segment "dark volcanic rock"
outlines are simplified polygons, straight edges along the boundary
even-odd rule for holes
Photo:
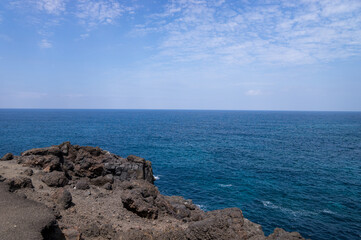
[[[276,228],[272,234],[267,237],[267,240],[298,240],[305,239],[297,232],[287,232],[284,230],[280,228]]]
[[[48,172],[55,170],[61,170],[59,167],[61,162],[59,158],[59,157],[52,155],[27,155],[19,158],[18,161],[19,165],[21,163],[25,166],[32,167],[36,167],[42,169],[43,169]]]
[[[27,177],[23,177],[20,176],[16,177],[5,180],[5,182],[9,187],[9,191],[12,191],[10,192],[23,188],[33,188],[33,185],[31,179]]]
[[[107,183],[111,183],[109,184],[113,183],[113,176],[110,174],[109,174],[105,176],[100,176],[96,178],[90,180],[91,184],[95,185],[96,186],[102,186],[106,184]]]
[[[63,209],[65,209],[69,208],[72,204],[72,197],[69,191],[65,189],[61,188],[59,189],[57,189],[55,193],[52,196],[53,199],[57,205]]]
[[[89,189],[89,184],[88,180],[83,178],[84,179],[81,179],[77,182],[75,186],[77,188],[75,189],[84,190]]]
[[[53,147],[39,148],[31,149],[24,152],[20,155],[23,156],[39,155],[41,156],[52,155],[60,157],[62,156],[62,153],[58,146],[51,146]]]
[[[1,161],[8,161],[14,159],[14,155],[12,153],[8,153],[4,155],[0,160]]]
[[[3,182],[7,179],[5,178],[4,178],[1,174],[0,177],[0,182]]]
[[[145,183],[140,182],[134,183],[127,182],[122,184],[121,186],[124,190],[123,189],[122,200],[123,206],[128,210],[136,214],[141,217],[152,219],[156,219],[158,216],[159,209],[156,207],[155,202],[156,199],[159,194],[159,192],[154,185],[144,182]]]
[[[50,147],[33,149],[23,152],[17,161],[25,166],[36,167],[42,169],[47,172],[58,171],[66,171],[68,175],[80,177],[87,177],[91,179],[90,183],[99,186],[113,182],[108,180],[109,176],[113,179],[117,179],[122,181],[127,180],[145,180],[153,184],[154,180],[151,163],[142,158],[132,155],[125,159],[96,147],[83,147],[76,145],[72,145],[68,142],[64,142],[58,146],[54,146]]]
[[[181,219],[186,222],[189,221],[193,221],[201,219],[204,214],[200,209],[189,200],[185,200],[184,198],[176,196],[172,196],[172,197],[161,195],[156,187],[152,184],[142,181],[130,181],[118,183],[117,188],[120,188],[122,192],[122,203],[125,208],[141,217],[152,219],[157,219],[159,215],[170,215],[178,219]]]
[[[24,174],[28,176],[32,176],[33,174],[33,170],[31,169],[26,169],[24,172]]]
[[[244,234],[244,230],[242,227],[244,223],[243,215],[241,210],[236,208],[230,208],[228,209],[218,210],[207,212],[203,220],[198,221],[190,223],[187,233],[188,239],[202,239],[206,240],[217,239],[221,240],[222,239],[226,240],[231,239],[243,239],[241,238]]]
[[[41,179],[44,183],[51,187],[61,187],[65,186],[68,182],[68,180],[64,172],[53,171],[53,172],[48,173],[44,175]]]

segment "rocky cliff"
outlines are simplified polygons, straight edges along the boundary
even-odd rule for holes
[[[242,211],[237,208],[233,208],[204,212],[190,201],[178,196],[163,196],[154,184],[154,180],[151,163],[143,158],[132,155],[124,158],[95,147],[83,147],[66,142],[59,145],[46,148],[32,149],[24,152],[19,156],[15,156],[10,153],[5,155],[0,162],[0,224],[0,235],[5,239],[23,239],[24,234],[29,239],[172,239],[192,240],[203,239],[303,239],[299,233],[294,232],[290,233],[278,228],[270,236],[265,236],[260,225],[254,223],[243,217]]]

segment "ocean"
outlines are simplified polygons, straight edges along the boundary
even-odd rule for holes
[[[361,112],[293,112],[259,111],[129,110],[29,110],[1,109],[0,114],[0,155],[10,152],[19,155],[22,151],[32,148],[56,145],[68,140],[73,144],[97,146],[124,157],[133,153],[152,161],[154,173],[158,179],[155,183],[163,195],[180,195],[190,199],[206,211],[230,207],[240,207],[245,217],[261,225],[266,234],[270,234],[275,227],[281,227],[288,231],[298,231],[305,237],[313,239],[361,239]]]

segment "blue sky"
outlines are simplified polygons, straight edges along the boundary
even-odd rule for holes
[[[117,1],[113,0],[2,0],[0,4],[0,108],[107,108],[130,109],[203,109],[266,110],[332,110],[361,111],[361,1],[357,0],[266,0],[260,1],[234,0],[180,0],[176,1],[140,0]]]

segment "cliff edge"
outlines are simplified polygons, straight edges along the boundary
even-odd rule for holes
[[[163,196],[154,184],[154,180],[151,163],[143,158],[131,155],[126,158],[121,157],[96,147],[71,145],[68,141],[59,145],[45,148],[32,149],[24,152],[19,156],[8,153],[0,160],[0,233],[4,240],[11,239],[23,239],[24,234],[31,237],[26,239],[90,239],[94,240],[109,239],[177,239],[181,240],[212,239],[255,239],[265,240],[304,239],[299,233],[295,232],[290,233],[278,228],[269,236],[265,236],[260,225],[254,223],[243,217],[242,211],[237,208],[233,208],[204,212],[191,201],[179,196]]]

